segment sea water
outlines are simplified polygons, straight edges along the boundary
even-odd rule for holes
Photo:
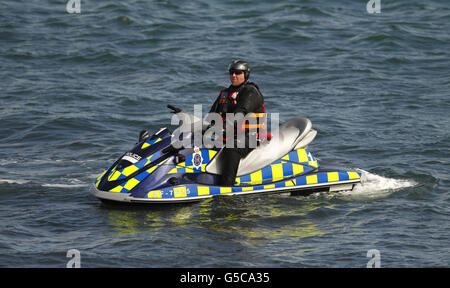
[[[450,91],[449,79],[450,7],[448,1],[376,1],[381,5],[368,10],[366,1],[145,1],[78,1],[81,9],[67,9],[67,1],[7,1],[0,2],[0,217],[0,267],[67,267],[72,251],[79,251],[81,267],[366,267],[372,251],[378,251],[382,267],[448,267],[450,263],[448,239],[450,235],[449,219]],[[235,58],[248,61],[252,69],[251,78],[263,91],[267,112],[279,114],[281,123],[293,117],[308,117],[319,134],[309,148],[315,157],[364,170],[366,180],[352,191],[296,197],[284,195],[254,195],[214,198],[194,204],[133,209],[105,206],[89,192],[100,173],[135,143],[141,130],[157,131],[162,125],[174,129],[170,124],[171,115],[165,105],[170,104],[192,112],[195,104],[202,104],[206,113],[222,88],[229,86],[228,65]]]

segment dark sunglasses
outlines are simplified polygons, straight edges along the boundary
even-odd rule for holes
[[[243,73],[243,71],[241,70],[229,70],[230,75],[234,74],[239,75]]]

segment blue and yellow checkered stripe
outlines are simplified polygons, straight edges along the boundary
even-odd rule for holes
[[[116,166],[111,170],[108,176],[108,181],[122,180],[126,178],[135,172],[144,167],[153,161],[159,158],[162,154],[159,151],[125,168],[120,170],[116,170]],[[152,145],[161,141],[161,138],[157,138],[155,139],[147,141],[142,144],[140,149],[142,150]],[[106,171],[104,171],[97,180],[96,185],[98,185],[100,179],[102,178]]]
[[[360,179],[362,174],[358,172],[350,172],[340,171],[338,172],[321,172],[311,175],[306,175],[288,180],[265,185],[258,185],[245,187],[224,187],[214,186],[192,185],[185,185],[174,187],[170,187],[159,190],[152,190],[147,193],[146,198],[151,199],[190,198],[188,197],[209,196],[230,193],[237,193],[241,192],[263,190],[268,189],[283,188],[297,186],[304,186],[316,184],[321,184],[333,182]]]
[[[255,172],[245,175],[236,178],[236,185],[241,186],[264,184],[271,182],[276,182],[288,178],[317,169],[319,165],[317,161],[307,149],[302,148],[290,152],[279,160],[264,168]],[[206,166],[215,155],[217,152],[213,150],[203,149],[202,148],[201,153],[203,159],[201,167],[196,168],[193,164],[193,154],[187,156],[185,162],[180,163],[174,168],[167,174],[175,174],[179,173],[183,174],[188,173],[199,173],[206,172]]]
[[[169,171],[168,174],[185,173],[199,173],[206,172],[206,166],[218,152],[214,150],[202,149],[200,151],[202,159],[202,163],[200,167],[195,167],[193,161],[194,154],[191,154],[186,157],[185,162],[180,163],[174,168]]]
[[[98,186],[102,178],[107,171],[108,170],[104,170],[96,180],[95,183],[95,187],[99,187]]]
[[[258,171],[245,175],[236,178],[236,185],[254,185],[263,184],[271,182],[276,182],[285,179],[317,169],[319,165],[317,161],[308,150],[302,148],[290,152],[279,160],[264,168]]]
[[[161,157],[163,155],[159,151],[139,161],[125,168],[117,171],[115,166],[111,171],[108,176],[108,181],[112,181],[125,179],[126,178],[135,172],[149,164],[153,161]]]
[[[317,168],[318,168],[318,162],[310,152],[309,150],[304,148],[302,148],[292,151],[280,159],[299,163],[305,165],[311,166]]]
[[[111,170],[108,176],[108,181],[122,180],[128,177],[132,174],[141,169],[155,160],[162,156],[161,152],[157,152],[125,168],[120,170],[116,170],[116,166]],[[139,174],[128,181],[108,191],[112,192],[127,193],[143,180],[151,173],[167,160],[167,159],[160,163]],[[143,143],[140,148],[142,150],[147,148],[156,143],[160,142],[163,139],[157,138],[152,140],[148,140]],[[106,169],[96,180],[95,185],[97,188],[101,180],[107,171]]]
[[[126,193],[128,193],[149,175],[162,165],[168,160],[166,158],[165,160],[158,164],[150,168],[125,182],[109,190],[109,192]]]
[[[288,162],[279,160],[268,166],[262,169],[252,173],[238,177],[236,179],[236,185],[253,185],[262,184],[270,182],[276,182],[288,178],[292,178],[293,176],[301,174],[316,169],[311,167],[302,165],[298,163]]]
[[[161,141],[163,139],[159,138],[155,138],[157,139],[149,140],[148,140],[142,144],[141,149],[142,150],[147,148],[152,145]]]

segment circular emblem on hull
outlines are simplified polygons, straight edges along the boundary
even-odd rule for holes
[[[203,160],[200,150],[198,147],[195,147],[194,150],[195,152],[193,156],[193,166],[197,169],[201,167]]]

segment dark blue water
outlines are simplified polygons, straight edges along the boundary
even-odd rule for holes
[[[381,267],[448,267],[450,263],[449,227],[450,181],[450,72],[450,5],[448,1],[381,1],[381,13],[369,14],[366,9],[367,1],[188,1],[81,1],[81,14],[67,14],[65,0],[21,1],[0,1],[0,195],[0,267],[66,267],[68,249],[77,249],[81,256],[81,267],[365,267],[370,260],[366,252],[374,248],[380,252]],[[193,104],[203,104],[206,112],[222,88],[229,85],[227,65],[236,58],[246,59],[252,67],[251,79],[261,87],[269,113],[280,113],[281,122],[296,116],[308,117],[319,134],[309,148],[316,157],[364,169],[368,174],[368,182],[351,192],[294,197],[279,195],[219,197],[191,205],[140,208],[116,208],[103,205],[90,193],[90,187],[99,174],[136,142],[140,130],[147,129],[154,133],[161,126],[169,126],[171,117],[166,105],[171,104],[193,112]]]

